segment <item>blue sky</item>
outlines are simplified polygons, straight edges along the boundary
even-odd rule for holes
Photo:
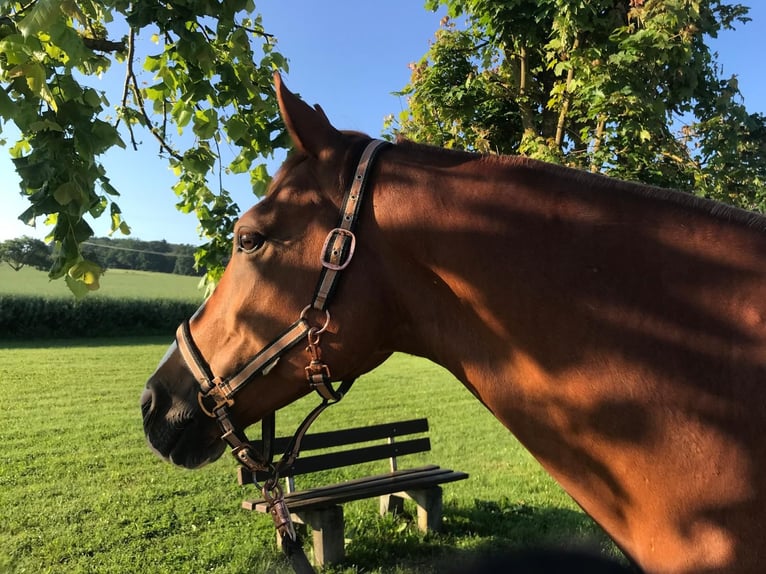
[[[289,59],[290,71],[285,80],[290,89],[300,93],[308,103],[320,103],[337,128],[358,130],[374,135],[381,134],[384,116],[400,111],[406,103],[390,93],[402,88],[409,78],[408,64],[423,57],[443,15],[424,11],[421,2],[398,0],[375,2],[348,0],[321,3],[314,0],[269,0],[255,3],[263,16],[264,28],[278,38],[280,52]],[[141,151],[117,150],[103,159],[112,183],[122,192],[118,202],[132,230],[132,237],[148,240],[164,239],[174,243],[199,243],[194,215],[179,214],[174,207],[175,197],[171,189],[174,179],[164,159],[157,157],[157,145],[146,136]],[[712,42],[725,76],[736,74],[748,108],[752,112],[766,113],[766,79],[761,68],[763,39],[766,35],[766,2],[751,0],[751,22],[734,32],[728,32]],[[15,174],[5,149],[0,149],[0,176],[2,180],[0,219],[0,240],[25,234],[41,238],[48,234],[41,220],[35,229],[22,224],[16,218],[26,207],[26,200],[18,194]],[[249,191],[247,176],[229,176],[224,182],[241,209],[248,209],[256,200]],[[98,236],[108,235],[108,220],[91,222]],[[113,105],[118,96],[113,86],[105,86],[114,96]],[[121,81],[121,72],[114,81]]]

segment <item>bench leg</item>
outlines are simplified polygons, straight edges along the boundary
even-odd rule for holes
[[[423,532],[430,531],[437,532],[441,530],[443,509],[442,506],[442,487],[436,486],[425,490],[410,491],[406,494],[417,503],[418,528]]]
[[[388,494],[380,496],[380,515],[383,516],[389,513],[401,516],[404,512],[404,498],[395,494]]]
[[[312,535],[315,565],[320,566],[341,562],[344,557],[344,519],[342,506],[338,505],[323,509],[298,513],[300,520],[312,529]]]

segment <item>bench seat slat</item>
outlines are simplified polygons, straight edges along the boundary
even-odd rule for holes
[[[297,512],[331,506],[348,502],[402,491],[424,489],[436,486],[440,484],[464,479],[469,476],[465,473],[430,465],[429,466],[383,474],[318,488],[305,490],[285,495],[285,501],[290,511]],[[242,503],[244,509],[268,512],[267,503],[262,500],[247,500]]]
[[[442,470],[440,466],[432,464],[416,467],[391,472],[382,473],[375,475],[367,476],[331,484],[301,490],[290,493],[286,493],[285,497],[291,497],[297,501],[307,492],[318,495],[322,495],[334,492],[340,486],[354,487],[361,486],[368,484],[372,481],[383,478],[400,477],[396,480],[402,480],[407,476],[413,474],[421,475],[424,473]]]

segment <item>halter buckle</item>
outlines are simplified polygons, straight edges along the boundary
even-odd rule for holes
[[[321,251],[321,265],[333,271],[339,271],[346,268],[352,260],[355,249],[356,241],[355,235],[349,230],[341,228],[335,228],[329,232]],[[350,245],[347,245],[350,241]]]
[[[224,407],[231,407],[234,403],[233,399],[227,396],[222,388],[218,384],[214,384],[214,386],[208,391],[204,393],[202,391],[198,392],[198,402],[201,409],[206,415],[212,418],[218,418],[216,411],[217,411]]]
[[[331,373],[328,365],[318,360],[312,360],[305,369],[307,379],[312,387],[313,389],[318,384],[331,379]]]

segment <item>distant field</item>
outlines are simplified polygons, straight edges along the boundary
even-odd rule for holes
[[[195,277],[139,271],[116,269],[108,269],[101,280],[101,288],[89,295],[102,297],[154,299],[169,299],[201,301],[204,293],[198,288],[200,279]],[[52,281],[48,279],[47,273],[26,267],[17,272],[12,270],[7,264],[1,264],[0,269],[0,294],[15,294],[38,295],[54,297],[72,297],[71,293],[63,279]]]

